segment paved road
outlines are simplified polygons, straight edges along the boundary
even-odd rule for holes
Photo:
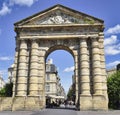
[[[6,111],[0,112],[0,115],[120,115],[120,111],[115,110],[117,111],[78,111],[66,109],[44,109],[46,110],[38,111],[14,111],[16,112]]]

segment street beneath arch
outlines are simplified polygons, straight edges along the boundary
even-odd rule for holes
[[[45,110],[37,111],[13,111],[15,112],[9,111],[4,111],[0,112],[0,115],[120,115],[120,110],[108,111],[78,111],[71,109],[43,109]]]

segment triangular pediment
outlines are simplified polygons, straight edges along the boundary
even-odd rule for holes
[[[20,21],[14,24],[17,25],[51,25],[56,24],[58,25],[63,24],[103,24],[103,20],[101,20],[97,18],[91,16],[80,12],[74,10],[63,6],[61,5],[58,5],[54,6],[44,11],[38,13],[34,15]]]

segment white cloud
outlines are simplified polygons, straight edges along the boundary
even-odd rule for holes
[[[118,43],[118,39],[117,36],[113,35],[111,37],[107,38],[104,40],[105,50],[105,54],[108,55],[115,55],[120,54],[120,43]]]
[[[108,29],[105,33],[106,34],[116,34],[120,33],[120,24],[117,24],[117,25]]]
[[[105,49],[105,54],[108,55],[115,55],[120,54],[120,47],[118,47],[114,45],[115,46],[106,46]],[[120,44],[119,43],[119,45],[120,45]]]
[[[10,13],[11,11],[11,10],[4,2],[2,8],[0,11],[0,16],[2,16]]]
[[[7,74],[7,70],[0,70],[0,76],[6,75]]]
[[[111,37],[105,39],[104,41],[104,45],[111,45],[116,43],[117,41],[117,36],[116,35],[112,35]]]
[[[0,61],[8,61],[13,60],[13,57],[9,57],[5,56],[6,57],[0,57]]]
[[[70,67],[68,67],[64,69],[64,72],[70,72],[74,71],[74,66]]]
[[[120,63],[120,61],[115,61],[110,63],[109,63],[106,65],[108,69],[109,68],[116,67],[116,65]]]
[[[39,0],[8,0],[8,2],[4,2],[2,8],[0,10],[0,16],[1,16],[11,13],[12,7],[13,6],[15,5],[26,6],[30,7],[32,5],[37,1]]]
[[[32,6],[34,2],[39,1],[37,0],[10,0],[10,4],[13,5],[17,4],[15,5],[25,6],[29,6],[30,8],[31,4]]]

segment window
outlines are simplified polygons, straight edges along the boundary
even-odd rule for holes
[[[50,65],[46,64],[46,72],[50,72]]]
[[[49,81],[50,81],[50,77],[49,74],[46,74],[46,80]]]
[[[50,85],[48,84],[46,84],[46,92],[50,92]]]

